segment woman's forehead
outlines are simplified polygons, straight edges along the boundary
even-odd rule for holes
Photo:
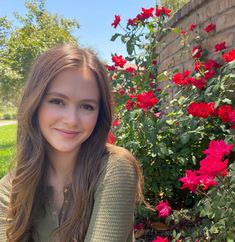
[[[75,97],[79,96],[88,99],[96,99],[98,100],[100,95],[98,85],[95,76],[92,71],[87,68],[74,68],[72,69],[67,69],[58,74],[51,82],[48,88],[47,93],[59,93],[63,94],[67,96]]]

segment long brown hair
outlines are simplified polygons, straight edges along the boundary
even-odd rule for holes
[[[95,187],[99,174],[97,174],[102,158],[110,152],[114,152],[125,156],[135,167],[138,178],[138,184],[137,201],[143,201],[142,183],[143,181],[140,166],[133,156],[126,152],[121,151],[113,146],[106,146],[107,137],[111,127],[112,119],[111,96],[110,83],[103,65],[92,51],[80,48],[76,46],[63,44],[55,47],[42,54],[35,62],[30,71],[29,75],[18,110],[17,148],[16,155],[16,167],[12,184],[12,191],[10,200],[8,217],[9,225],[7,229],[8,242],[18,242],[24,240],[30,240],[33,229],[33,222],[40,215],[36,212],[40,210],[46,171],[48,165],[44,139],[39,128],[37,113],[39,107],[44,97],[49,84],[55,77],[60,72],[68,68],[74,68],[85,67],[90,69],[96,77],[100,93],[100,105],[98,119],[92,134],[81,146],[74,171],[72,183],[72,194],[73,199],[71,209],[73,211],[70,215],[54,233],[59,234],[60,241],[73,241],[75,237],[79,242],[84,240],[91,216]]]

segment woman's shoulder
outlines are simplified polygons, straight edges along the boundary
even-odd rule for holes
[[[131,152],[126,149],[125,148],[113,145],[107,145],[108,154],[107,159],[107,164],[106,162],[107,167],[107,171],[119,173],[124,175],[127,172],[135,174],[136,172],[139,165],[138,162],[132,154]]]
[[[110,160],[114,161],[121,160],[125,160],[126,162],[133,163],[137,162],[136,158],[133,155],[130,151],[125,148],[119,146],[108,144],[107,147],[108,152],[109,156],[108,156]]]

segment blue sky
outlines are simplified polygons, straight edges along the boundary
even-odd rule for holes
[[[99,0],[101,1],[91,0],[46,0],[46,7],[49,12],[53,14],[58,14],[65,17],[78,19],[80,23],[80,29],[73,34],[79,39],[80,45],[94,49],[98,53],[100,58],[109,62],[111,58],[111,53],[126,55],[125,47],[120,41],[111,42],[110,39],[113,34],[117,32],[122,32],[120,28],[115,29],[111,27],[115,14],[119,14],[125,24],[128,18],[133,18],[141,11],[141,7],[149,8],[150,7],[154,7],[156,2],[155,0],[120,0],[116,1],[108,0]],[[18,11],[22,16],[26,11],[24,5],[24,0],[0,0],[0,16],[6,15],[9,19],[13,20],[13,12]]]

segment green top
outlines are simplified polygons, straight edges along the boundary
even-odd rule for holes
[[[111,154],[101,165],[102,174],[95,189],[93,209],[91,218],[85,238],[85,242],[130,242],[134,241],[133,234],[133,225],[135,205],[135,200],[137,188],[137,177],[134,166],[129,161]],[[71,191],[69,187],[64,189],[64,201],[59,216],[54,210],[49,198],[46,207],[46,215],[36,224],[35,229],[38,235],[34,234],[34,242],[50,242],[49,237],[52,231],[59,226],[59,221],[62,221],[68,210],[70,199]],[[6,242],[6,210],[8,205],[11,186],[10,175],[8,174],[0,180],[0,242]],[[51,194],[52,187],[48,187],[48,195]]]

